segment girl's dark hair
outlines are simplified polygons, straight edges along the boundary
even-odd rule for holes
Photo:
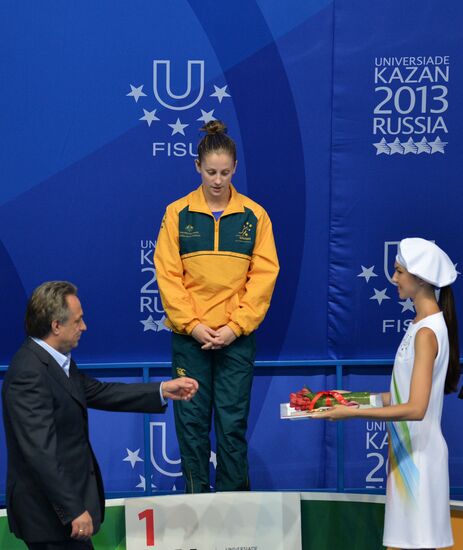
[[[447,327],[449,340],[449,361],[445,384],[445,395],[456,391],[460,376],[460,362],[459,351],[458,326],[454,299],[452,290],[449,285],[440,289],[439,305],[443,313]]]
[[[232,157],[234,162],[236,162],[236,146],[234,142],[227,134],[227,128],[223,122],[219,120],[214,120],[209,122],[202,127],[200,130],[207,133],[201,140],[197,147],[198,159],[200,164],[208,153],[223,151],[227,153]]]

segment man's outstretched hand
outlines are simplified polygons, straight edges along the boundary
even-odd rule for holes
[[[162,394],[165,399],[180,400],[188,401],[191,400],[198,390],[198,382],[192,378],[184,377],[181,377],[167,381],[163,381],[162,386]]]

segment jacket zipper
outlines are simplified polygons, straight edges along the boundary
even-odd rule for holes
[[[214,216],[214,251],[218,251],[219,231],[219,227],[220,217],[217,221]]]

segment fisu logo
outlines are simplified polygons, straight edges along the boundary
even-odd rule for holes
[[[413,301],[409,298],[401,300],[395,288],[397,286],[393,279],[395,268],[395,261],[398,250],[399,241],[384,241],[383,246],[383,271],[386,282],[379,272],[375,273],[375,265],[361,265],[361,272],[356,275],[363,280],[366,286],[365,289],[368,293],[366,296],[371,304],[376,304],[378,309],[376,314],[383,334],[394,332],[398,333],[406,331],[411,320],[410,316],[415,313]],[[399,314],[407,314],[406,318],[396,316]],[[396,307],[400,305],[401,311]],[[387,318],[382,317],[387,314]]]
[[[186,89],[184,93],[176,94],[172,91],[171,80],[171,64],[170,60],[153,60],[153,89],[155,97],[160,104],[168,109],[181,111],[191,108],[200,101],[204,93],[204,60],[187,60],[187,74]],[[197,90],[196,93],[192,93],[193,88]]]
[[[152,130],[156,140],[152,142],[151,152],[153,157],[197,157],[196,146],[188,134],[195,131],[195,142],[197,138],[197,130],[202,126],[223,116],[214,112],[218,109],[222,110],[222,102],[228,100],[233,96],[227,91],[228,85],[223,83],[223,74],[221,86],[218,82],[212,84],[213,89],[206,90],[206,61],[190,59],[173,60],[165,59],[155,59],[151,62],[153,67],[152,78],[153,93],[144,93],[144,83],[130,84],[130,91],[126,94],[137,106],[139,102],[142,107],[143,117],[137,107],[138,120]],[[194,232],[191,236],[198,236]]]

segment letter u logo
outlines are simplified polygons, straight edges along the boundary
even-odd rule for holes
[[[187,73],[187,82],[186,91],[182,94],[173,94],[171,87],[171,77],[170,60],[153,60],[153,88],[155,97],[160,104],[165,107],[172,110],[185,110],[192,107],[198,103],[202,97],[204,92],[204,60],[188,60]],[[198,89],[196,97],[192,93],[193,87]],[[168,98],[174,99],[174,104],[168,102]]]
[[[391,284],[395,285],[392,279],[395,270],[394,266],[395,260],[397,253],[399,241],[386,241],[384,244],[384,273],[387,279]]]
[[[178,477],[182,476],[182,472],[180,468],[181,459],[172,459],[167,456],[167,445],[166,422],[150,422],[150,439],[151,463],[158,472],[169,477]],[[159,464],[159,459],[156,458],[154,450],[156,446],[157,450],[160,448],[163,465]]]

